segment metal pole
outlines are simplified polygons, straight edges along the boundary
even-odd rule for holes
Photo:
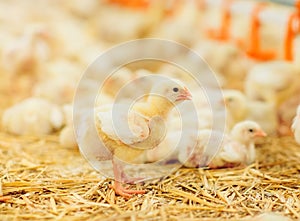
[[[295,5],[297,1],[298,0],[261,0],[259,1],[265,2],[269,2],[279,4],[290,6],[295,6]]]

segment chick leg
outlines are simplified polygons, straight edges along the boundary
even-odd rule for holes
[[[130,198],[133,194],[143,194],[146,192],[143,190],[131,190],[126,187],[123,187],[122,183],[124,174],[122,165],[118,162],[116,162],[116,159],[113,159],[112,164],[113,162],[113,170],[115,178],[115,179],[114,183],[112,187],[116,193],[117,194],[126,198]]]

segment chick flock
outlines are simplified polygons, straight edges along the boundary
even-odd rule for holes
[[[58,134],[61,147],[77,148],[77,142],[73,127],[73,100],[77,85],[87,66],[103,51],[118,42],[143,37],[164,37],[186,44],[203,57],[213,70],[224,96],[212,106],[210,101],[188,73],[169,64],[159,63],[148,65],[142,65],[123,67],[106,80],[101,93],[95,103],[97,130],[108,145],[113,155],[126,160],[146,163],[159,161],[163,159],[175,160],[188,167],[204,167],[217,168],[249,165],[255,161],[255,144],[267,135],[276,136],[294,135],[296,142],[300,144],[300,113],[297,107],[300,102],[299,68],[296,63],[279,60],[262,62],[249,57],[235,44],[231,42],[226,43],[209,39],[205,36],[206,20],[213,20],[214,13],[199,13],[202,8],[194,7],[192,2],[182,6],[170,15],[166,15],[163,5],[159,2],[145,11],[127,8],[102,1],[89,0],[87,1],[41,2],[32,7],[29,1],[17,7],[13,4],[0,3],[2,10],[20,15],[18,19],[8,20],[2,15],[1,20],[1,38],[0,44],[1,62],[1,90],[11,101],[10,106],[2,109],[2,130],[15,135],[29,135],[40,136],[54,133]],[[170,77],[171,82],[178,82],[179,86],[169,85],[168,92],[176,88],[187,98],[187,94],[191,94],[192,100],[176,104],[176,109],[170,106],[165,113],[159,112],[155,105],[144,100],[140,107],[134,107],[135,112],[127,117],[133,126],[134,135],[123,133],[124,139],[117,138],[111,126],[108,107],[112,104],[120,88],[129,82],[133,82],[132,90],[128,90],[117,97],[120,107],[127,102],[137,93],[148,94],[161,84],[146,77],[152,75]],[[134,193],[143,193],[143,191],[126,190],[120,182],[129,182],[119,162],[114,163],[115,180],[114,188],[118,194],[129,197]],[[224,125],[224,131],[212,130],[215,118],[221,120],[216,122]],[[144,148],[133,151],[130,145],[138,143]],[[80,136],[79,141],[89,144],[89,136]],[[87,87],[95,87],[95,82],[91,81]],[[162,137],[163,128],[160,124],[164,125],[166,130]],[[200,76],[203,70],[197,70]],[[162,118],[154,118],[155,114]],[[183,132],[181,128],[189,128]],[[190,58],[182,57],[183,61]],[[195,115],[189,114],[195,110]]]

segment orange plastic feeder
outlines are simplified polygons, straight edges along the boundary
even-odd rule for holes
[[[287,30],[285,38],[284,53],[284,58],[288,61],[292,61],[293,59],[293,49],[295,36],[299,33],[300,23],[300,1],[297,1],[295,5],[297,9],[297,11],[290,15],[289,20],[288,18]],[[295,23],[297,24],[297,28],[296,29],[294,25]]]
[[[109,3],[121,5],[121,6],[126,7],[138,9],[147,9],[150,3],[150,0],[108,0]]]
[[[248,51],[247,49],[247,53],[249,56],[259,60],[264,60],[264,61],[273,59],[276,57],[276,53],[273,51],[262,51],[261,49],[260,34],[260,30],[261,24],[259,20],[259,15],[260,13],[264,8],[266,4],[262,3],[258,3],[254,8],[252,14],[250,32],[250,45]]]
[[[173,0],[173,4],[170,7],[166,8],[165,9],[165,15],[171,17],[171,16],[175,16],[180,9],[184,3],[182,0]]]
[[[230,36],[229,35],[229,30],[231,22],[231,18],[230,7],[232,3],[232,1],[230,0],[224,0],[222,4],[222,6],[221,25],[219,30],[208,30],[208,36],[211,38],[218,40],[228,40]]]

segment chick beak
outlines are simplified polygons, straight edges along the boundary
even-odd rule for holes
[[[257,137],[265,137],[268,135],[262,130],[260,130],[254,133],[256,134],[253,134]]]
[[[176,101],[191,100],[192,98],[192,96],[188,89],[185,87],[184,88],[177,97]]]

